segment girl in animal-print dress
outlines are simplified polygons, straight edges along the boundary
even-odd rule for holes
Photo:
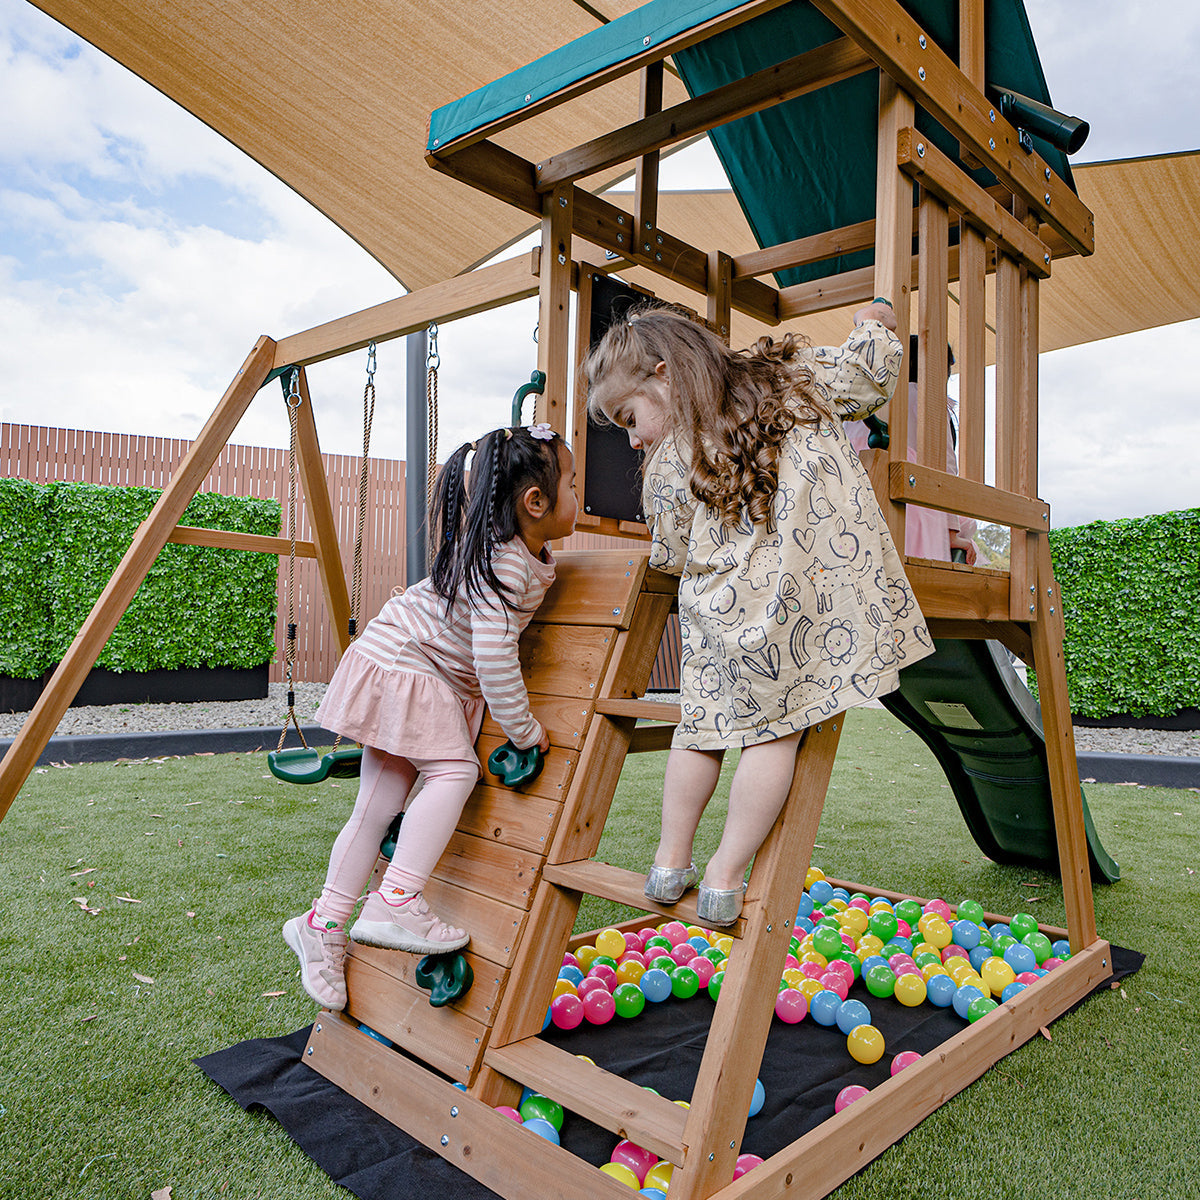
[[[741,747],[721,844],[706,868],[697,911],[711,925],[731,924],[741,912],[745,872],[785,801],[803,731],[817,721],[896,689],[899,668],[932,653],[931,639],[865,472],[841,425],[843,420],[863,418],[892,397],[903,353],[890,303],[877,301],[855,313],[855,328],[840,348],[809,348],[789,334],[779,344],[765,337],[750,351],[736,352],[686,314],[664,306],[642,307],[611,327],[584,362],[591,413],[626,429],[633,447],[644,451],[644,508],[653,538],[651,565],[680,576],[681,712],[665,776],[661,840],[645,885],[647,897],[671,904],[699,880],[691,852],[700,817],[715,788],[725,748]]]

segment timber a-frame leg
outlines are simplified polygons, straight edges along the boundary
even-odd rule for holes
[[[0,765],[0,821],[4,817],[159,554],[169,541],[287,554],[287,539],[182,528],[178,523],[250,405],[274,369],[276,342],[264,335],[256,343],[149,514],[137,530],[130,545],[27,718]],[[301,369],[297,457],[313,529],[314,547],[335,632],[344,650],[348,640],[349,599],[306,381]]]

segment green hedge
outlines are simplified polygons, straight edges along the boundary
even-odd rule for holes
[[[1072,712],[1093,719],[1114,715],[1167,716],[1187,707],[1200,706],[1200,508],[1149,517],[1102,522],[1050,532],[1054,569],[1062,591],[1066,635],[1064,654]]]
[[[61,659],[161,492],[156,489],[61,483],[40,487],[21,480],[0,480],[0,509],[5,537],[0,546],[0,580],[8,584],[0,598],[0,620],[10,633],[0,644],[0,673],[20,678],[34,678]],[[156,560],[95,665],[115,671],[142,671],[188,667],[255,667],[271,660],[274,653],[277,560],[275,555],[169,544]],[[280,532],[280,504],[274,501],[200,494],[188,506],[181,524],[269,535]]]

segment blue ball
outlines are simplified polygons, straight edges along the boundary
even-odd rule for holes
[[[1006,923],[998,922],[989,926],[988,929],[993,939],[1003,936],[1012,936],[1012,932],[1010,926]]]
[[[814,910],[815,906],[812,898],[808,892],[802,893],[797,912],[797,919],[806,918],[810,916]]]
[[[829,903],[834,894],[833,886],[825,880],[816,880],[807,891],[814,905],[821,906]]]
[[[566,965],[559,969],[558,978],[568,980],[577,986],[584,979],[584,973],[579,967],[571,965]]]
[[[652,1187],[647,1187],[640,1190],[638,1195],[651,1198],[651,1200],[666,1200],[666,1193],[660,1189]]]
[[[1030,948],[1020,943],[1014,943],[1005,950],[1003,956],[1005,962],[1018,974],[1035,969],[1037,965],[1035,953]]]
[[[363,1032],[373,1039],[390,1048],[393,1046],[393,1042],[367,1025],[360,1023],[359,1030]]]
[[[761,1111],[765,1102],[765,1090],[760,1079],[757,1079],[755,1084],[748,1116],[754,1117]]]
[[[814,923],[807,917],[802,917],[798,916],[795,923],[795,929],[803,934],[811,933],[815,927]]]
[[[981,941],[981,931],[978,925],[968,920],[957,920],[951,925],[952,939],[955,944],[969,951],[979,946]]]
[[[688,944],[701,953],[711,948],[711,945],[707,939],[700,935],[695,935],[688,939]]]
[[[866,1004],[856,999],[848,999],[842,1003],[836,1018],[837,1026],[842,1033],[848,1036],[858,1026],[871,1023],[871,1014]]]
[[[672,981],[670,975],[664,970],[660,968],[651,968],[643,973],[639,980],[638,985],[648,1001],[656,1003],[666,1000],[672,993]]]
[[[831,899],[835,898],[840,899],[848,903],[851,898],[849,891],[843,887],[839,887],[832,888],[832,894]]]
[[[1024,983],[1014,980],[1005,987],[1001,994],[1001,1002],[1007,1003],[1028,986]]]
[[[944,1008],[948,1007],[952,1004],[954,996],[958,989],[953,979],[948,975],[934,974],[927,980],[927,998],[935,1007]]]
[[[1071,956],[1070,942],[1066,939],[1060,939],[1052,942],[1052,952],[1054,956],[1064,961]]]
[[[912,940],[902,935],[897,934],[890,939],[883,949],[884,956],[889,956],[898,952],[901,952],[908,955],[912,955],[914,950],[914,944]]]
[[[971,984],[966,984],[956,989],[952,1003],[954,1009],[957,1015],[964,1020],[969,1019],[969,1008],[972,1001],[983,996],[982,990]]]
[[[840,997],[834,992],[826,989],[815,994],[809,1002],[809,1012],[815,1022],[823,1026],[830,1027],[834,1026],[837,1022],[838,1015],[843,1003]]]
[[[978,972],[985,961],[994,956],[992,948],[982,945],[978,945],[969,951],[968,958],[973,968]]]
[[[882,965],[890,969],[890,965],[885,957],[879,954],[873,954],[862,960],[861,970],[864,977],[871,968],[878,965]]]
[[[522,1122],[522,1127],[535,1133],[556,1145],[560,1145],[560,1136],[553,1124],[542,1118],[536,1117]]]

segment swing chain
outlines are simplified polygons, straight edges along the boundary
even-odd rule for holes
[[[362,594],[362,552],[368,491],[370,442],[376,395],[374,380],[376,365],[376,345],[373,340],[368,347],[367,377],[363,397],[363,446],[360,464],[358,506],[353,554],[351,605],[348,629],[349,636],[352,641],[357,637]]]
[[[302,399],[299,386],[300,368],[291,367],[288,392],[285,397],[290,429],[288,507],[289,549],[287,577],[287,592],[288,612],[285,645],[284,681],[287,685],[288,711],[276,751],[282,751],[289,723],[295,727],[303,746],[307,749],[307,743],[295,715],[294,675],[297,641],[295,586],[295,572],[297,521],[297,474],[298,412]]]
[[[431,323],[428,330],[429,348],[427,363],[427,488],[426,507],[427,519],[432,529],[436,479],[438,420],[438,371],[441,360],[437,344],[438,328],[436,323]],[[427,548],[427,567],[432,570],[432,563],[435,556],[432,535]]]

